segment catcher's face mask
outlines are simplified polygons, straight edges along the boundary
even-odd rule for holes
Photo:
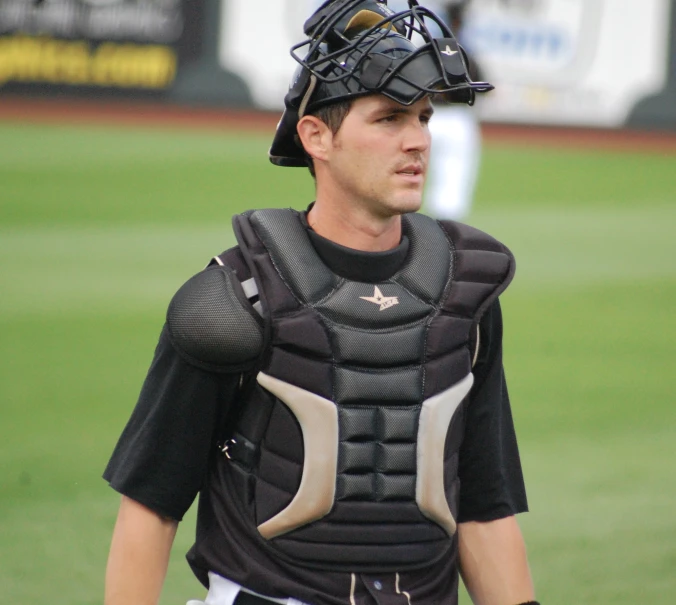
[[[409,0],[409,9],[395,14],[387,5],[386,0],[328,0],[305,22],[304,31],[309,38],[291,48],[291,55],[300,64],[285,100],[285,109],[269,153],[271,163],[282,166],[307,166],[306,155],[295,141],[296,125],[301,117],[325,105],[370,94],[382,94],[404,105],[411,105],[427,95],[444,93],[447,101],[473,105],[476,92],[487,92],[494,87],[486,82],[473,82],[468,75],[465,53],[446,24],[431,11],[419,5],[417,0]],[[427,27],[434,22],[442,33],[442,37],[434,38]]]

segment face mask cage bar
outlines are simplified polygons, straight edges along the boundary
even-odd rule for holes
[[[459,83],[457,75],[452,82],[441,56],[443,45],[451,41],[457,46],[454,35],[446,24],[430,10],[418,4],[417,0],[409,0],[409,9],[383,17],[380,21],[360,30],[352,37],[337,26],[352,13],[358,13],[357,8],[364,0],[349,0],[324,17],[313,27],[309,20],[305,30],[310,38],[291,47],[291,56],[319,82],[324,84],[345,83],[352,78],[358,79],[361,69],[383,41],[394,33],[402,34],[413,46],[419,39],[423,42],[404,58],[396,61],[380,81],[375,91],[380,92],[405,105],[410,105],[426,94],[452,93],[459,90],[470,91],[469,104],[473,104],[474,92],[488,92],[494,87],[486,82],[472,82],[469,77],[463,51],[463,62],[465,66],[465,75]],[[430,87],[401,73],[403,69],[423,53],[431,53],[443,81]],[[413,97],[401,98],[387,92],[387,85],[395,78],[420,91]],[[435,24],[442,33],[442,38],[435,38],[428,28],[430,22]],[[327,7],[328,3],[318,10]]]

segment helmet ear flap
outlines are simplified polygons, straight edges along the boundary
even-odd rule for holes
[[[269,151],[269,159],[275,165],[287,167],[302,167],[307,166],[306,152],[296,143],[297,125],[304,114],[317,82],[316,78],[305,68],[301,66],[297,72],[296,78],[285,98],[285,109],[276,129],[276,133]]]
[[[296,142],[297,126],[299,119],[298,112],[292,108],[287,107],[284,112],[277,126],[275,135],[269,151],[269,158],[272,163],[278,166],[289,167],[303,167],[307,165],[303,150],[299,148]]]

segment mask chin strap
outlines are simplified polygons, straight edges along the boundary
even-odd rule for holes
[[[317,79],[315,75],[310,75],[310,82],[306,91],[303,97],[299,106],[298,113],[298,119],[302,118],[305,114],[307,106],[314,91],[317,85]]]

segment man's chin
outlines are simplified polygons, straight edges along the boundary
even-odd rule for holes
[[[383,195],[380,199],[379,205],[383,216],[390,215],[400,215],[419,211],[422,205],[423,199],[421,194],[414,194],[410,191],[404,192],[399,191]]]
[[[404,196],[398,201],[397,206],[400,210],[401,214],[413,212],[420,210],[423,200],[421,195],[407,195],[409,196]]]

